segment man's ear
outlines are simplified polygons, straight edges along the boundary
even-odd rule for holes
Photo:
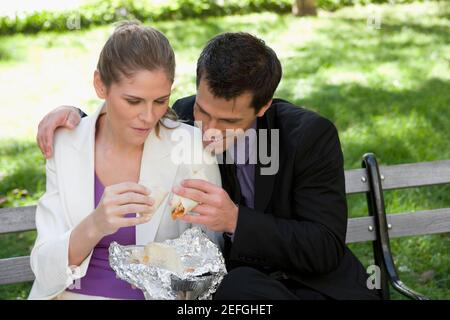
[[[258,116],[256,117],[262,117],[269,108],[270,107],[272,103],[272,98],[268,103],[261,108],[256,115]]]
[[[106,87],[103,82],[98,71],[99,70],[95,70],[93,84],[98,97],[101,99],[106,99],[107,93]]]

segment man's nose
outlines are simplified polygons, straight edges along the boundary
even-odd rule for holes
[[[204,121],[202,124],[203,127],[205,131],[210,130],[220,130],[217,127],[218,124],[217,121],[212,119],[207,122]]]
[[[214,128],[210,128],[203,131],[203,139],[207,141],[216,141],[223,140],[225,137],[224,132],[218,129]]]

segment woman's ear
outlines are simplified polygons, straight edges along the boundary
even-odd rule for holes
[[[94,87],[98,97],[101,99],[106,99],[107,93],[106,87],[103,82],[98,71],[99,70],[95,70],[94,75],[94,79],[93,81]]]
[[[257,116],[258,117],[262,117],[271,105],[272,103],[272,99],[258,111]]]

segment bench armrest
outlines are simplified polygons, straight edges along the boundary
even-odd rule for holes
[[[382,273],[382,286],[380,294],[383,299],[389,299],[389,289],[387,283],[386,276],[393,288],[403,295],[411,299],[420,300],[429,300],[429,298],[418,293],[407,287],[399,278],[390,247],[387,219],[381,181],[381,177],[376,157],[373,153],[367,153],[363,156],[362,167],[366,168],[370,190],[366,193],[369,210],[369,214],[374,217],[375,224],[376,238],[373,245],[375,263],[379,266]]]

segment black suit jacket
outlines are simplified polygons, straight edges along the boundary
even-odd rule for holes
[[[360,262],[345,245],[347,218],[347,210],[342,152],[337,131],[332,122],[314,112],[293,105],[281,99],[274,99],[271,106],[263,117],[258,118],[257,128],[279,129],[279,169],[276,175],[260,175],[262,165],[258,162],[255,172],[255,198],[254,209],[239,205],[239,213],[234,239],[228,250],[224,254],[228,266],[251,266],[272,274],[281,273],[334,299],[377,299],[376,291],[367,289],[366,283],[368,276]],[[195,95],[177,100],[173,107],[181,119],[193,124],[193,109]]]

